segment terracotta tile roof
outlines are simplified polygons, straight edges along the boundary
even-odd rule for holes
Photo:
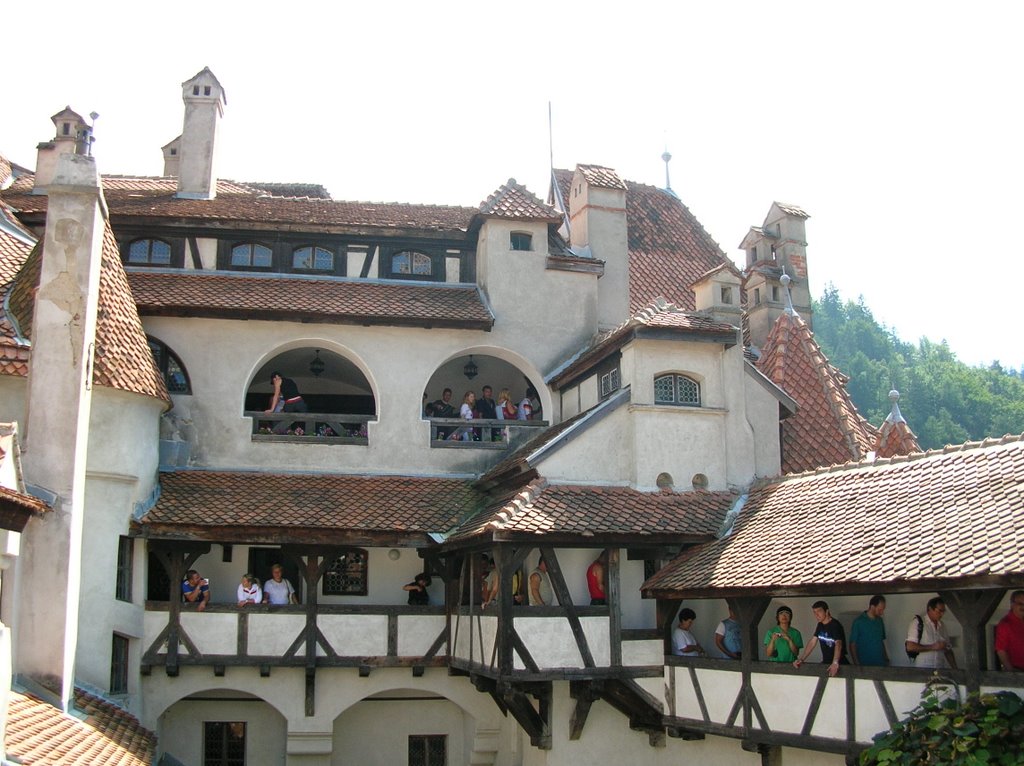
[[[874,451],[878,457],[886,458],[920,452],[921,448],[913,432],[902,415],[898,405],[899,395],[898,391],[891,391],[889,397],[892,403],[891,411],[878,431],[874,445]]]
[[[768,335],[757,364],[758,369],[793,398],[798,404],[797,412],[782,422],[782,470],[787,473],[803,471],[822,466],[860,460],[872,449],[875,439],[875,430],[858,412],[845,387],[845,379],[826,359],[808,327],[800,316],[783,313],[776,321]]]
[[[690,286],[691,288],[700,282],[723,270],[731,273],[741,280],[743,279],[743,274],[735,266],[732,262],[726,262],[710,269],[706,272],[698,277]]]
[[[678,541],[680,537],[709,538],[716,533],[737,496],[731,493],[699,491],[646,493],[626,487],[552,485],[538,478],[521,491],[463,524],[448,540],[455,541],[483,535],[498,537],[553,535],[585,539],[600,535],[639,536],[669,536]]]
[[[49,506],[41,500],[35,497],[4,486],[0,484],[0,507],[6,504],[27,511],[34,513],[44,513],[51,510]],[[2,457],[2,450],[0,450],[0,457]]]
[[[630,311],[638,311],[660,296],[684,309],[694,310],[694,295],[690,286],[703,275],[717,267],[731,262],[686,206],[671,192],[652,186],[625,181],[626,195],[630,288]],[[554,174],[563,198],[568,201],[573,171],[556,169]]]
[[[936,590],[973,577],[979,585],[989,578],[1011,577],[1016,584],[1024,581],[1024,437],[1008,437],[907,456],[786,477],[751,492],[730,535],[685,552],[643,585],[647,596],[715,597],[755,589],[760,593],[826,593],[837,585],[855,585],[864,592]]]
[[[722,343],[735,344],[737,340],[737,328],[706,315],[685,310],[662,299],[658,299],[636,313],[628,320],[617,328],[599,336],[584,350],[567,363],[546,378],[546,382],[556,387],[572,380],[601,360],[609,353],[619,348],[633,338],[638,331],[649,328],[678,332],[680,336],[694,335],[720,339]]]
[[[33,766],[150,766],[154,761],[156,750],[156,735],[141,726],[133,716],[111,704],[77,688],[75,694],[75,707],[87,716],[84,720],[63,713],[58,709],[28,693],[11,692],[5,739],[7,755],[17,757],[19,762]]]
[[[162,376],[156,368],[121,261],[120,251],[107,221],[103,237],[93,383],[103,386],[159,398],[169,405],[170,401]],[[11,314],[25,338],[32,339],[34,296],[40,279],[43,245],[40,241],[32,251],[11,285],[8,302]],[[7,374],[26,374],[25,363],[30,364],[30,350],[13,340],[13,329],[8,321],[6,325],[8,332],[0,337],[0,372],[11,371]]]
[[[615,170],[600,165],[578,164],[577,168],[584,177],[589,185],[599,187],[624,190],[627,188],[624,182]],[[564,198],[568,199],[568,195]]]
[[[776,201],[773,203],[786,214],[809,219],[810,215],[798,206]]]
[[[432,285],[411,282],[328,279],[298,279],[290,277],[180,271],[162,272],[135,270],[128,277],[140,313],[182,316],[229,317],[268,319],[291,318],[301,321],[322,321],[400,325],[422,325],[490,329],[495,320],[483,303],[479,290],[475,285]]]
[[[10,282],[27,258],[35,242],[35,236],[22,225],[8,206],[0,201],[0,291]]]
[[[541,220],[551,223],[560,223],[563,217],[559,212],[539,199],[524,186],[516,182],[515,178],[511,178],[480,204],[479,211],[481,215],[517,220]]]
[[[368,202],[351,202],[320,199],[271,196],[232,182],[218,182],[218,195],[213,201],[175,198],[176,178],[140,178],[103,176],[103,188],[111,218],[160,218],[264,224],[301,224],[310,228],[335,226],[465,232],[478,209],[467,207]],[[30,194],[31,185],[21,179],[0,195],[9,205],[24,214],[46,213],[47,196]]]
[[[1,154],[0,156],[0,187],[1,189],[12,176],[12,166],[9,160]]]
[[[225,534],[243,541],[247,535],[272,532],[280,539],[293,532],[308,539],[315,529],[319,540],[330,532],[387,532],[419,535],[447,530],[477,509],[481,497],[466,480],[393,476],[367,476],[275,474],[256,472],[183,471],[160,474],[161,495],[154,508],[144,515],[139,525],[152,536],[173,536],[184,528],[206,530],[218,539]]]
[[[245,182],[243,186],[275,196],[324,199],[332,199],[326,188],[320,184],[308,183],[257,182]]]

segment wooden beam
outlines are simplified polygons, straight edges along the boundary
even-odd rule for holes
[[[499,675],[506,676],[511,674],[513,667],[513,644],[512,635],[514,631],[513,618],[512,572],[513,564],[513,550],[507,545],[497,545],[494,550],[495,565],[497,570],[497,583],[498,593],[496,600],[498,622],[495,648],[497,653],[497,660],[496,664]]]
[[[517,652],[524,664],[529,670],[535,673],[541,673],[540,669],[525,645],[518,633],[513,627],[510,637],[513,649]]]
[[[603,681],[584,681],[570,681],[569,689],[571,698],[575,700],[575,705],[570,718],[569,733],[569,739],[574,741],[580,739],[593,702],[600,698],[603,685]]]
[[[500,690],[508,710],[531,739],[531,744],[540,749],[547,750],[551,749],[551,724],[550,719],[551,685],[549,681],[546,685],[546,690],[536,689],[531,690],[530,694],[539,700],[538,709],[534,707],[524,692],[510,684],[503,685]]]
[[[610,666],[622,666],[621,606],[620,591],[620,568],[619,563],[620,549],[612,547],[607,550],[607,557],[606,570],[608,591],[607,592],[609,612]]]
[[[550,580],[560,606],[564,608],[566,617],[574,636],[585,667],[592,668],[595,664],[584,632],[553,548],[541,547],[541,553],[545,559]]]
[[[987,653],[987,623],[1000,603],[1005,593],[1003,588],[980,590],[957,590],[939,591],[940,596],[955,615],[963,628],[964,646],[964,670],[967,675],[967,688],[969,692],[979,692],[981,684],[980,672],[989,668]]]
[[[808,707],[804,723],[801,729],[801,736],[809,736],[814,724],[829,678],[827,675],[823,675],[818,678],[816,687]]]

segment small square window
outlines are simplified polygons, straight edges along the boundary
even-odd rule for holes
[[[203,737],[203,766],[245,766],[246,760],[246,722],[204,722]]]
[[[599,382],[600,396],[603,399],[607,397],[612,393],[620,388],[620,372],[617,367],[601,375]]]
[[[731,305],[733,301],[732,300],[732,288],[728,286],[721,286],[720,291],[721,303],[727,305]]]
[[[211,86],[204,86],[204,95],[206,96],[210,96],[211,94]]]
[[[193,94],[194,96],[198,96],[200,92],[199,86],[195,85],[193,88]]]
[[[408,739],[408,766],[447,766],[447,735],[410,735]]]
[[[528,233],[518,232],[512,232],[510,236],[510,249],[516,251],[528,251],[532,250],[532,235]]]

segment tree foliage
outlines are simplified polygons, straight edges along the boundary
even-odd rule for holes
[[[920,705],[889,731],[876,735],[874,744],[860,754],[860,765],[865,766],[896,766],[926,764],[977,766],[985,764],[1013,765],[1024,764],[1024,701],[1013,692],[1001,691],[990,694],[971,694],[963,703],[957,696],[944,695],[941,690],[928,689]]]
[[[847,388],[859,410],[873,424],[879,427],[891,409],[887,393],[893,388],[901,393],[900,408],[924,449],[1011,433],[1024,433],[1024,371],[1004,370],[997,360],[988,366],[972,367],[960,361],[944,341],[938,344],[924,337],[915,345],[901,340],[893,330],[879,323],[863,300],[843,302],[835,286],[829,286],[814,307],[813,326],[816,339],[832,363],[850,378]]]

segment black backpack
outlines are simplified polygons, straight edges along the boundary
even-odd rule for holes
[[[917,625],[917,642],[919,645],[923,634],[923,621],[920,615],[914,615]],[[906,649],[907,656],[912,660],[914,660],[919,656],[920,652],[910,650]]]

